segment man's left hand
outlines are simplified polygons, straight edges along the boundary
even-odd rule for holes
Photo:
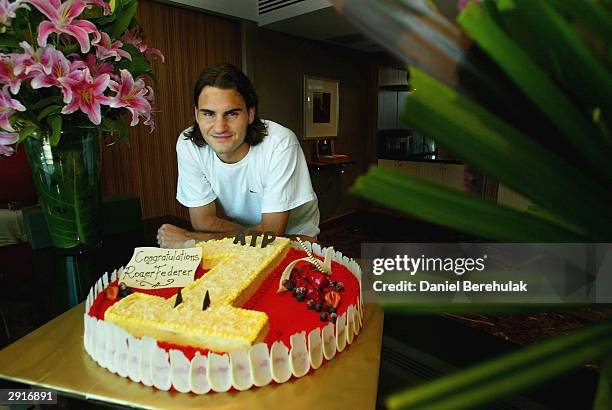
[[[161,248],[182,248],[193,247],[195,244],[195,240],[191,236],[191,232],[185,229],[169,224],[164,224],[158,229],[157,242]]]

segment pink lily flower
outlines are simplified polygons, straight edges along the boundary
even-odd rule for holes
[[[82,61],[78,60],[71,63],[60,51],[54,49],[53,46],[46,46],[51,48],[52,51],[49,58],[45,63],[39,63],[35,66],[31,66],[29,71],[32,76],[31,87],[34,89],[44,88],[52,86],[56,86],[61,87],[65,98],[70,91],[69,87],[64,84],[64,80],[76,75],[76,71],[87,67]]]
[[[126,51],[121,49],[123,42],[119,41],[112,42],[109,35],[105,32],[101,32],[101,39],[98,43],[94,45],[96,49],[96,55],[98,59],[103,60],[110,57],[115,57],[115,62],[120,61],[123,56],[131,61],[132,59],[131,55]]]
[[[33,5],[50,20],[41,22],[38,29],[38,43],[41,47],[46,45],[48,36],[52,33],[66,34],[75,37],[79,44],[82,53],[87,53],[90,48],[89,33],[94,33],[94,38],[93,43],[99,42],[100,35],[94,24],[86,20],[75,20],[75,18],[81,14],[87,5],[83,0],[68,0],[62,4],[60,0],[26,0]]]
[[[140,115],[144,118],[146,122],[150,123],[151,111],[151,106],[146,97],[148,91],[142,78],[134,81],[131,73],[127,70],[121,68],[121,84],[112,80],[108,88],[117,93],[111,100],[110,107],[115,108],[120,108],[124,107],[130,111],[132,115],[132,120],[129,126],[134,126],[138,124]]]
[[[10,85],[10,90],[13,94],[17,94],[20,89],[22,81],[26,78],[26,74],[22,73],[15,75],[14,65],[13,60],[13,55],[4,55],[0,54],[0,83]]]
[[[9,119],[12,114],[16,111],[25,111],[26,109],[19,101],[12,98],[8,90],[9,86],[5,85],[0,91],[0,128],[1,128],[7,131],[13,132],[15,131],[10,124]]]
[[[10,156],[15,152],[13,147],[9,146],[18,141],[19,134],[15,132],[4,132],[0,131],[0,155]]]
[[[8,0],[0,0],[0,33],[4,33],[6,27],[11,26],[11,20],[16,17],[16,10],[20,8],[24,8],[29,10],[29,7],[25,4],[24,0],[17,0],[11,4]]]
[[[103,74],[93,79],[88,68],[76,71],[62,82],[70,91],[68,101],[64,100],[67,104],[61,111],[62,114],[70,114],[79,109],[84,113],[88,115],[89,120],[95,125],[101,124],[101,104],[110,105],[113,99],[104,95],[104,91],[108,88],[110,80],[109,74]]]
[[[146,55],[154,55],[161,59],[162,62],[164,62],[165,58],[161,51],[157,49],[150,47],[143,43],[143,41],[138,37],[139,29],[135,27],[132,31],[126,30],[122,37],[122,39],[138,48],[140,52]]]
[[[18,43],[24,51],[23,53],[13,54],[14,75],[18,75],[25,72],[27,76],[38,64],[42,64],[42,66],[47,67],[49,63],[51,55],[56,50],[52,45],[48,45],[35,51],[30,44],[25,41]]]
[[[150,117],[144,121],[144,124],[148,126],[149,126],[149,132],[151,133],[154,131],[155,127],[154,121],[152,116],[148,116]]]
[[[106,74],[107,73],[113,75],[112,73],[114,69],[111,63],[103,63],[98,65],[96,57],[92,54],[88,54],[84,62],[89,69],[92,76],[96,77],[102,74]]]
[[[103,9],[103,15],[107,15],[111,14],[110,4],[106,2],[103,0],[85,0],[86,4],[89,9],[92,5],[97,5]]]
[[[146,86],[148,92],[145,96],[146,99],[152,104],[154,101],[154,91],[152,87],[150,86]]]

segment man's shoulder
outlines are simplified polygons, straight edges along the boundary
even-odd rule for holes
[[[299,145],[299,142],[295,133],[290,129],[282,125],[272,121],[268,120],[263,120],[266,126],[267,130],[267,134],[264,138],[263,142],[267,145],[276,149],[282,149],[288,147],[292,145]]]
[[[179,135],[177,139],[176,146],[177,155],[179,160],[186,158],[200,158],[200,160],[206,161],[210,159],[210,147],[206,145],[200,147],[195,144],[191,139],[189,135],[192,130],[192,127],[188,127],[182,131]]]

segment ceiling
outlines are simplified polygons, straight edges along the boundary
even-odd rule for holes
[[[328,42],[366,52],[378,52],[383,50],[380,46],[367,38],[342,16],[340,15],[331,7],[320,9],[315,11],[268,24],[261,26],[269,29],[311,39]]]
[[[321,9],[282,20],[260,26],[277,31],[321,41],[330,42],[342,46],[348,47],[369,53],[374,52],[382,52],[383,48],[365,36],[340,14],[335,11],[334,7],[329,6]],[[457,0],[433,0],[434,3],[442,14],[453,21],[457,17]]]
[[[212,0],[165,0],[165,1],[245,20],[255,21],[261,27],[293,35],[331,43],[368,53],[384,51],[379,45],[367,38],[341,15],[337,13],[327,0]],[[441,12],[453,21],[457,13],[457,0],[432,0]],[[272,8],[271,12],[262,10],[266,8]]]

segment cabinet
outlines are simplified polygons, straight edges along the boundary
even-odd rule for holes
[[[407,124],[402,121],[402,114],[409,91],[392,90],[384,89],[379,89],[378,96],[378,130],[389,129],[400,129],[409,128]]]
[[[402,122],[401,118],[406,99],[409,93],[407,78],[408,73],[406,69],[390,67],[379,67],[378,113],[378,121],[377,130],[409,128],[408,125]]]
[[[462,191],[466,191],[463,181],[464,165],[460,164],[437,162],[389,160],[385,159],[378,159],[378,167],[388,169],[401,173],[421,178],[427,181],[436,183]]]

